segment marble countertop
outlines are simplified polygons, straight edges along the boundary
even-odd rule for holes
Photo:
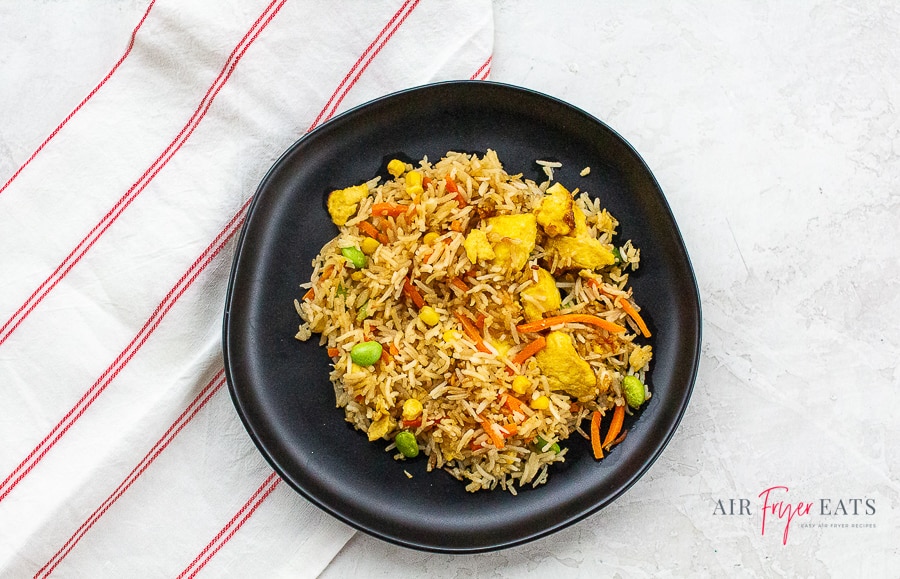
[[[900,569],[898,504],[900,500],[900,414],[897,391],[900,381],[900,68],[900,6],[889,1],[691,2],[667,7],[655,2],[607,3],[496,0],[494,10],[496,32],[492,80],[525,86],[565,100],[607,122],[639,151],[661,184],[685,239],[699,284],[703,311],[702,357],[691,403],[674,438],[646,475],[612,506],[567,529],[524,546],[487,554],[456,556],[409,551],[358,532],[325,570],[323,577],[374,576],[485,577],[598,576],[896,576]]]

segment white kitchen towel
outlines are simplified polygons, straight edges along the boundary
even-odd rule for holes
[[[0,12],[0,450],[0,576],[130,577],[189,576],[300,577],[317,575],[353,533],[281,483],[256,450],[239,421],[224,384],[220,338],[225,289],[235,239],[255,187],[278,156],[296,139],[343,110],[396,90],[440,80],[488,78],[494,31],[489,0],[320,2],[312,0],[167,0],[71,2],[3,3]]]

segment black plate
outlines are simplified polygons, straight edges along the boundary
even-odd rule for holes
[[[256,445],[278,474],[304,497],[341,520],[376,537],[405,546],[439,552],[479,552],[512,546],[552,533],[603,508],[628,489],[651,466],[673,434],[687,406],[698,366],[700,339],[700,308],[697,286],[684,245],[670,209],[653,175],[634,149],[607,125],[566,103],[532,91],[501,84],[475,81],[442,83],[395,93],[347,112],[301,138],[283,154],[263,180],[254,198],[237,248],[227,296],[224,324],[224,349],[228,383],[235,406]],[[654,360],[649,381],[654,396],[635,419],[627,421],[628,438],[599,463],[592,459],[588,442],[574,434],[566,463],[552,467],[548,484],[513,496],[503,491],[467,493],[463,484],[442,471],[426,473],[424,457],[400,463],[345,422],[328,378],[330,360],[315,339],[302,344],[293,338],[299,321],[292,302],[303,294],[299,284],[310,279],[312,258],[337,232],[324,207],[329,191],[383,175],[386,161],[395,156],[414,161],[426,155],[435,162],[449,150],[483,153],[488,147],[496,150],[507,171],[544,181],[537,159],[562,161],[555,177],[570,189],[579,188],[597,196],[620,222],[620,240],[631,239],[641,250],[641,267],[631,278],[635,294],[653,333]],[[592,168],[587,177],[578,176],[584,166]]]

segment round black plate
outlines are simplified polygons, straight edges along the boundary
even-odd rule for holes
[[[224,351],[228,383],[235,406],[254,442],[279,475],[303,496],[346,523],[382,539],[408,547],[441,552],[479,552],[512,546],[552,533],[608,505],[646,472],[673,434],[687,405],[698,368],[700,337],[700,306],[696,281],[672,213],[653,175],[634,149],[609,127],[581,110],[546,95],[507,85],[477,81],[440,83],[396,93],[351,110],[301,138],[283,154],[263,180],[250,207],[234,259],[224,316]],[[507,170],[538,181],[545,180],[535,160],[558,160],[564,164],[554,176],[570,189],[578,188],[598,197],[620,222],[620,240],[632,239],[641,252],[641,267],[631,278],[635,296],[653,333],[654,359],[649,381],[654,396],[635,418],[627,422],[628,438],[598,463],[591,457],[589,443],[576,434],[570,440],[566,463],[552,467],[548,484],[513,495],[503,491],[467,493],[463,484],[442,471],[426,472],[424,457],[400,463],[345,422],[328,378],[330,360],[315,338],[303,344],[293,338],[299,322],[292,302],[304,293],[299,284],[310,279],[312,258],[337,231],[324,208],[328,192],[381,175],[389,158],[439,160],[448,150],[483,153],[488,147],[497,151]],[[592,168],[586,178],[578,175],[585,166]]]

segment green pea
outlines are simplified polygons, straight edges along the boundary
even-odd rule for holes
[[[415,434],[407,429],[398,433],[395,438],[396,449],[407,458],[414,458],[419,454],[419,450],[416,439]]]
[[[352,348],[350,353],[352,362],[360,366],[370,366],[374,364],[380,359],[382,352],[382,348],[381,344],[375,341],[368,341],[357,344]]]
[[[539,452],[545,452],[544,448],[545,449],[548,445],[548,441],[539,436],[534,441],[535,448]],[[557,454],[561,451],[561,449],[558,443],[554,443],[546,450],[552,451]]]
[[[367,257],[360,249],[354,246],[341,248],[341,254],[357,269],[362,269],[366,267],[367,263]]]
[[[627,375],[623,381],[623,385],[625,400],[630,407],[637,409],[645,402],[645,386],[639,379],[631,375]]]

